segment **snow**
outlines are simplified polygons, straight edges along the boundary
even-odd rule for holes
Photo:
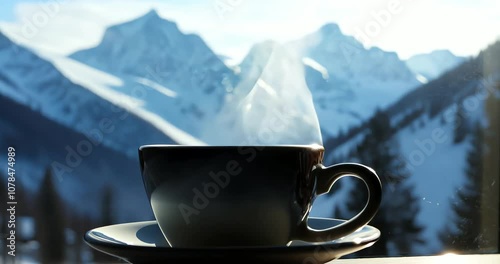
[[[429,80],[427,78],[420,74],[416,74],[416,78],[420,83],[425,84],[429,82]]]
[[[321,74],[324,79],[328,79],[329,77],[328,70],[323,66],[316,61],[308,57],[304,57],[302,60],[305,65],[309,66],[317,71],[321,73]]]
[[[125,94],[116,89],[126,85],[130,86],[134,84],[124,80],[118,77],[101,71],[71,59],[53,54],[44,53],[40,55],[53,63],[61,73],[72,81],[83,86],[104,99],[125,109],[153,125],[179,144],[188,145],[205,145],[207,144],[185,132],[166,120],[162,117],[154,112],[148,111],[146,102]],[[175,93],[172,91],[147,79],[142,78],[137,81],[146,85],[152,89],[167,97],[174,97]]]
[[[401,152],[403,157],[412,176],[410,177],[409,182],[416,185],[414,190],[420,201],[420,212],[417,218],[418,222],[426,226],[423,235],[426,242],[422,248],[416,250],[427,254],[430,252],[434,253],[440,250],[441,245],[437,236],[449,222],[449,218],[451,214],[449,205],[457,188],[463,182],[464,176],[463,167],[456,164],[464,164],[468,146],[468,141],[457,144],[453,144],[453,122],[442,125],[438,117],[432,120],[426,120],[424,127],[411,129],[419,124],[418,119],[413,124],[399,132],[397,136],[401,146]],[[436,131],[441,132],[442,136],[436,137]],[[435,138],[439,138],[436,142]]]
[[[106,30],[100,44],[96,47],[74,53],[70,57],[93,68],[109,73],[121,79],[125,85],[110,88],[131,96],[142,101],[140,108],[157,115],[172,125],[199,139],[204,129],[211,128],[214,117],[219,111],[226,95],[232,90],[236,78],[233,70],[224,64],[225,57],[215,54],[198,35],[181,33],[175,22],[161,18],[154,10],[142,16],[128,22],[112,26]],[[204,142],[211,143],[210,138]]]
[[[394,102],[409,91],[417,87],[420,83],[404,62],[400,60],[396,53],[384,51],[378,48],[365,49],[363,45],[351,36],[344,35],[336,24],[331,23],[322,27],[317,31],[286,44],[291,49],[295,51],[302,59],[303,63],[306,67],[306,78],[308,86],[311,91],[322,130],[325,136],[332,136],[350,127],[357,125],[366,120],[374,113],[377,108],[382,108]]]
[[[186,145],[202,146],[207,144],[192,136],[180,129],[156,114],[152,113],[140,108],[133,110],[133,113],[150,123],[161,131],[162,131],[177,143],[177,144]]]
[[[124,81],[117,77],[99,70],[86,66],[76,61],[59,55],[43,52],[38,52],[39,56],[49,61],[65,76],[73,82],[89,90],[95,94],[105,99],[111,99],[116,102],[120,102],[120,106],[123,106],[128,109],[131,109],[139,107],[144,103],[141,101],[109,88],[107,87],[115,87],[124,86]]]
[[[359,133],[349,140],[345,142],[344,142],[336,147],[335,150],[327,150],[326,149],[327,153],[324,159],[326,163],[333,162],[334,158],[338,156],[341,157],[346,157],[354,148],[358,146],[365,137],[368,132],[369,131],[364,131]]]
[[[161,85],[151,80],[145,78],[139,77],[138,77],[134,79],[139,83],[149,87],[156,90],[161,93],[169,97],[173,97],[173,98],[177,97],[177,93],[176,92]]]
[[[345,177],[338,180],[335,184],[341,184],[342,187],[332,194],[324,194],[317,197],[314,202],[310,212],[310,216],[314,217],[318,217],[339,218],[339,216],[335,214],[335,209],[338,208],[345,211],[346,207],[352,187],[353,187],[353,180]]]

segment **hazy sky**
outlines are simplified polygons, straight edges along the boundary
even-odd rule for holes
[[[66,54],[98,44],[107,26],[135,18],[155,8],[163,18],[174,20],[182,31],[200,34],[217,53],[226,55],[239,60],[244,56],[252,44],[269,39],[283,42],[301,37],[318,29],[321,25],[331,22],[337,23],[345,34],[353,35],[367,46],[376,46],[389,51],[396,51],[403,60],[414,54],[429,52],[436,49],[448,49],[458,55],[475,55],[479,50],[500,38],[500,1],[494,0],[361,0],[342,1],[326,0],[276,0],[272,1],[258,0],[211,0],[197,1],[189,0],[141,1],[137,0],[121,1],[112,0],[108,1],[58,0],[28,1],[2,0],[0,11],[0,30],[19,43],[39,49]]]

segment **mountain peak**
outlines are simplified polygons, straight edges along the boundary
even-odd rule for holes
[[[465,59],[464,57],[460,57],[455,55],[450,51],[445,49],[440,49],[427,53],[421,54],[417,54],[409,58],[406,62],[407,65],[413,72],[422,76],[429,80],[435,79],[445,72],[461,64]]]
[[[434,50],[429,54],[442,54],[451,55],[455,56],[450,50],[446,49],[436,49],[438,50]]]
[[[443,59],[451,59],[462,58],[459,56],[457,56],[449,50],[447,49],[438,49],[427,53],[423,53],[414,55],[407,60],[409,61],[416,58],[418,59],[426,57],[440,58]]]
[[[431,52],[430,55],[438,57],[440,57],[443,59],[450,59],[455,60],[460,59],[458,60],[463,60],[465,57],[455,55],[453,52],[447,49],[439,49]]]
[[[167,35],[175,34],[173,35],[181,34],[175,22],[160,17],[158,13],[155,9],[151,9],[145,14],[127,22],[115,25],[108,28],[104,36],[103,41],[108,37],[112,38],[112,42],[116,40],[116,34],[118,31],[120,35],[127,36],[132,36],[136,38],[139,36],[143,37],[148,35],[153,36],[157,38],[162,35],[169,34]]]
[[[164,19],[161,18],[156,10],[157,9],[152,9],[146,13],[142,16],[137,18],[136,21],[144,21],[148,22],[153,21],[151,22],[156,22],[164,20]]]
[[[327,35],[336,34],[342,34],[342,33],[338,24],[332,23],[327,23],[320,28],[320,32]]]
[[[157,19],[161,19],[161,18],[156,10],[157,9],[151,9],[149,12],[144,15],[143,14],[143,18],[150,18]]]

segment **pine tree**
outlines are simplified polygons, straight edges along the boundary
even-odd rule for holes
[[[475,252],[480,249],[481,237],[482,232],[481,227],[481,210],[482,192],[481,194],[483,171],[483,137],[482,130],[479,124],[476,124],[472,136],[471,145],[467,155],[467,161],[465,171],[466,179],[464,184],[457,191],[457,199],[452,201],[453,219],[454,225],[440,234],[440,238],[443,243],[444,250],[453,250],[463,252]]]
[[[465,117],[465,113],[464,108],[462,103],[457,103],[457,108],[455,113],[454,126],[454,138],[453,142],[456,144],[462,142],[465,138],[467,134],[467,124],[465,123],[466,119],[463,117]]]
[[[110,225],[114,223],[113,214],[113,191],[112,187],[107,185],[107,186],[103,187],[102,193],[101,208],[101,225],[103,226]]]
[[[112,187],[106,184],[101,191],[102,196],[101,197],[101,204],[100,202],[101,210],[101,217],[98,221],[100,226],[105,226],[110,225],[115,223],[113,211],[113,196],[114,196]],[[94,261],[97,261],[99,263],[103,263],[116,262],[120,260],[115,257],[111,256],[110,255],[98,252],[94,252]]]
[[[82,225],[81,220],[82,216],[78,212],[78,208],[70,207],[65,211],[66,215],[66,223],[67,227],[75,232],[76,239],[71,243],[67,249],[67,254],[66,259],[67,261],[75,264],[82,263],[81,257],[82,241],[85,234],[80,230]]]
[[[375,115],[369,122],[369,128],[370,132],[361,143],[358,147],[357,156],[360,162],[373,168],[379,175],[381,179],[383,187],[383,194],[381,206],[377,214],[369,224],[380,229],[382,233],[380,239],[372,246],[357,253],[357,255],[370,256],[385,256],[393,254],[406,254],[411,253],[412,246],[418,243],[422,243],[420,235],[423,228],[416,223],[416,216],[420,209],[417,199],[413,192],[413,186],[409,185],[406,180],[409,176],[404,159],[400,159],[398,142],[392,138],[393,132],[391,127],[389,118],[385,112],[377,111]],[[347,206],[351,214],[359,212],[364,205],[368,195],[363,190],[362,184],[358,183],[353,189],[350,201]]]
[[[36,235],[40,245],[39,249],[41,261],[43,263],[62,263],[65,256],[65,225],[63,209],[64,205],[57,192],[53,179],[52,172],[49,167],[46,171],[41,183],[36,202],[38,213],[36,221]]]

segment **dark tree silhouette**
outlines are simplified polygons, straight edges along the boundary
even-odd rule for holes
[[[111,186],[107,185],[102,188],[101,209],[101,224],[102,226],[114,224],[113,213],[113,190]]]
[[[39,251],[40,253],[40,259],[42,263],[63,263],[65,255],[65,233],[64,208],[63,210],[64,204],[59,196],[53,181],[53,176],[50,168],[48,168],[42,180],[36,201],[37,206],[36,231],[36,235],[40,245]]]
[[[481,224],[483,228],[481,238],[480,245],[482,252],[498,252],[499,248],[500,230],[499,226],[500,212],[500,205],[499,201],[500,195],[500,164],[500,97],[500,83],[497,78],[500,73],[500,40],[496,42],[480,53],[481,63],[480,65],[483,76],[481,83],[477,88],[477,92],[488,95],[485,104],[485,116],[487,120],[484,125],[483,134],[484,139],[483,150],[483,165],[482,196],[482,200],[481,204],[482,214]]]
[[[454,137],[453,142],[456,144],[462,142],[465,138],[467,134],[467,127],[465,115],[465,111],[462,103],[457,103],[457,108],[455,113],[454,124]]]
[[[113,205],[113,199],[114,195],[112,186],[106,184],[101,190],[101,198],[100,202],[101,212],[101,218],[98,220],[99,226],[105,226],[115,224]],[[100,263],[115,263],[120,260],[115,257],[99,252],[94,251],[94,260]]]
[[[483,172],[483,134],[480,124],[475,124],[469,151],[467,154],[467,159],[465,171],[466,180],[464,184],[458,189],[456,194],[457,198],[453,200],[451,205],[453,212],[453,225],[440,234],[440,238],[443,243],[444,250],[453,250],[463,252],[477,252],[480,248],[482,238],[481,211]]]
[[[16,179],[16,189],[19,190],[16,194],[15,198],[16,198],[17,203],[16,212],[19,216],[26,216],[33,217],[33,197],[30,197],[30,192],[28,192],[23,181],[25,180],[20,174]]]
[[[500,228],[498,227],[500,219],[500,190],[500,184],[494,184],[500,182],[500,99],[494,93],[490,92],[485,105],[487,121],[484,135],[485,145],[483,164],[484,175],[483,186],[483,204],[482,202],[483,214],[487,216],[483,219],[483,225],[486,229],[485,239],[486,243],[482,245],[482,248],[499,251]],[[493,90],[496,94],[500,94],[500,83],[497,83],[495,87],[487,87]],[[500,45],[497,45],[497,51],[496,58],[500,58]],[[498,62],[491,62],[497,64],[497,71],[500,71],[500,63]]]
[[[380,229],[382,234],[379,240],[372,246],[357,253],[361,256],[381,256],[407,254],[411,253],[413,245],[424,242],[419,238],[423,228],[415,221],[420,208],[412,186],[406,180],[409,176],[404,159],[400,158],[398,142],[392,138],[393,133],[389,118],[385,112],[377,111],[370,121],[368,127],[370,132],[358,146],[356,155],[360,162],[373,168],[380,176],[383,186],[383,195],[380,209],[370,224]],[[359,212],[367,201],[367,195],[359,182],[353,189],[347,207],[351,214]]]

